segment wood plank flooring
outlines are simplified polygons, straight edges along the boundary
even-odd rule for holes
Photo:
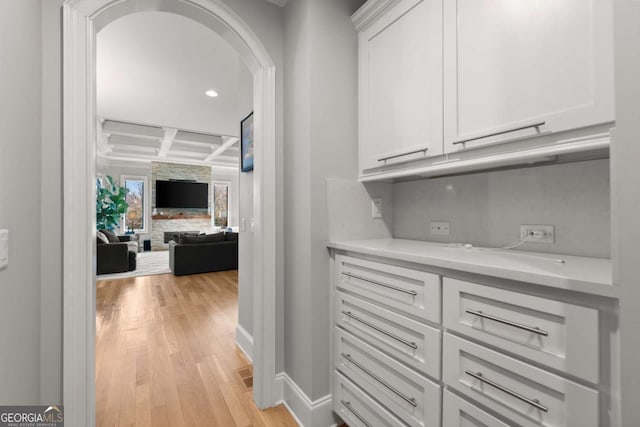
[[[248,376],[246,369],[252,370],[250,364],[235,344],[235,331],[237,320],[237,271],[231,271],[179,277],[163,275],[103,281],[97,282],[96,319],[96,424],[104,427],[117,426],[239,426],[292,427],[298,425],[283,405],[261,412],[252,401],[252,391],[242,379]]]

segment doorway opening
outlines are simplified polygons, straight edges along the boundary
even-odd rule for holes
[[[238,53],[252,74],[255,146],[254,151],[253,240],[253,357],[254,361],[253,398],[259,408],[274,406],[278,398],[275,392],[275,336],[276,328],[275,311],[277,259],[276,168],[278,157],[275,135],[275,66],[259,39],[243,21],[220,0],[124,0],[68,0],[63,7],[63,88],[64,176],[64,300],[63,399],[67,420],[71,425],[95,425],[95,288],[86,284],[94,282],[96,244],[94,231],[96,227],[95,208],[96,144],[86,143],[97,139],[95,39],[97,32],[118,18],[140,11],[159,11],[177,14],[197,21],[223,37]]]

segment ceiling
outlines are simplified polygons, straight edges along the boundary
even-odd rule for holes
[[[143,12],[126,16],[115,21],[97,34],[97,111],[100,122],[99,155],[106,158],[136,160],[188,161],[195,163],[237,164],[239,155],[236,143],[240,121],[251,108],[241,94],[252,93],[252,76],[233,48],[217,34],[199,23],[178,15],[160,12]],[[204,95],[208,89],[214,89],[219,95],[214,98]],[[225,150],[214,155],[223,146]]]

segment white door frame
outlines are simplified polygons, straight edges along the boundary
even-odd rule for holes
[[[276,121],[276,72],[275,65],[260,40],[242,19],[221,0],[65,0],[63,7],[63,215],[63,403],[65,407],[65,420],[69,426],[94,426],[95,421],[95,243],[96,95],[96,32],[117,18],[139,11],[162,11],[174,13],[193,19],[212,29],[233,46],[253,74],[255,152],[254,172],[254,399],[259,407],[263,408],[275,405],[276,327],[276,286],[277,238],[276,227],[277,191],[276,168],[280,154],[275,136]]]

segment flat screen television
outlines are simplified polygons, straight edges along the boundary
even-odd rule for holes
[[[203,183],[180,181],[168,181],[156,180],[156,208],[208,208],[209,191],[207,183]]]

